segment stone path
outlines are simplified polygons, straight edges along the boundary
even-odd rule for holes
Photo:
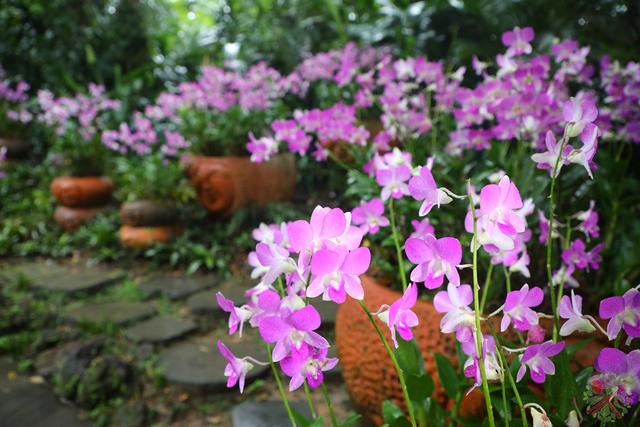
[[[55,264],[27,263],[5,269],[0,275],[0,284],[18,280],[27,283],[41,294],[60,295],[65,305],[57,315],[72,328],[90,325],[94,328],[112,324],[131,345],[131,358],[144,358],[153,353],[157,353],[154,366],[168,383],[194,390],[225,390],[227,380],[224,374],[226,361],[219,353],[215,343],[221,338],[233,353],[241,357],[249,355],[259,360],[267,360],[266,350],[254,331],[246,329],[243,338],[226,336],[225,327],[228,315],[220,310],[215,299],[218,290],[239,305],[245,302],[244,293],[251,285],[250,279],[237,276],[223,281],[212,275],[190,277],[175,275],[157,275],[142,277],[127,277],[135,281],[134,290],[139,296],[126,297],[127,293],[116,292],[125,277],[122,271],[99,268],[67,268]],[[49,426],[65,425],[71,427],[89,425],[77,420],[75,409],[59,404],[50,388],[21,382],[7,384],[0,378],[1,392],[0,426],[39,426],[35,414],[59,414],[62,424],[45,424]],[[91,340],[71,333],[71,341],[62,340],[56,347],[42,351],[36,359],[36,370],[47,379],[52,378],[57,367],[85,363],[82,346]],[[279,402],[245,402],[233,409],[232,417],[234,426],[276,426],[289,424]],[[323,320],[323,327],[332,327],[335,319],[336,304],[320,302],[317,306]],[[255,379],[269,375],[268,367],[256,365],[247,377],[247,387]],[[43,411],[28,409],[42,404]],[[306,406],[301,405],[300,412],[305,414]],[[65,357],[81,359],[69,362]],[[51,417],[43,416],[42,420],[50,421]],[[5,405],[6,396],[12,397]]]
[[[17,368],[14,364],[6,359],[0,359],[0,427],[16,427],[20,426],[39,427],[89,427],[93,424],[78,417],[78,411],[71,406],[63,404],[50,388],[41,384],[33,384],[26,378],[15,374]]]

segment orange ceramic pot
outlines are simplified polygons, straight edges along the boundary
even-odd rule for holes
[[[69,207],[93,207],[105,204],[111,196],[113,190],[113,186],[110,180],[104,177],[77,177],[65,176],[56,178],[50,184],[50,190],[61,205]]]
[[[186,163],[186,172],[197,193],[200,203],[211,212],[226,215],[233,213],[242,207],[251,204],[263,206],[273,202],[285,201],[291,198],[295,188],[296,172],[294,159],[292,155],[286,154],[277,156],[267,162],[259,163],[251,162],[249,157],[213,157],[195,156],[190,158]]]
[[[362,309],[355,300],[350,298],[338,308],[336,320],[336,343],[343,376],[352,401],[361,414],[377,425],[382,425],[381,408],[384,400],[393,400],[400,408],[405,408],[402,392],[395,369],[383,345]],[[413,309],[420,321],[420,326],[413,331],[425,361],[425,368],[432,377],[436,386],[434,395],[439,402],[446,405],[446,395],[439,381],[434,356],[435,352],[449,357],[453,365],[457,366],[455,338],[453,334],[441,334],[439,324],[442,315],[437,312],[431,302],[419,300]],[[390,305],[401,297],[400,293],[380,285],[371,277],[361,276],[365,292],[365,303],[369,310],[374,311],[384,304]],[[472,392],[463,404],[461,416],[476,411],[482,412],[482,396]],[[382,322],[376,319],[387,340],[391,341],[390,332]]]
[[[138,227],[126,225],[121,225],[119,232],[119,237],[121,242],[124,246],[138,248],[144,248],[157,243],[164,243],[173,240],[182,234],[182,228],[178,226],[166,226],[144,227]]]
[[[384,400],[392,400],[400,407],[406,410],[402,392],[395,369],[383,345],[362,309],[355,300],[348,298],[338,309],[336,320],[336,343],[343,376],[352,401],[361,414],[377,425],[382,425],[381,407]],[[434,380],[435,386],[434,397],[445,407],[450,407],[454,402],[447,398],[438,376],[434,356],[436,352],[448,357],[457,370],[456,346],[454,334],[444,334],[440,332],[440,322],[442,315],[437,312],[430,301],[418,300],[413,309],[420,322],[413,332],[423,356],[426,370]],[[381,285],[369,276],[361,276],[365,292],[365,303],[369,310],[374,311],[384,304],[390,305],[401,297],[400,293]],[[481,418],[485,416],[484,398],[480,389],[476,389],[462,400],[459,414],[464,418]],[[600,350],[607,345],[606,340],[596,340],[591,342],[572,356],[572,364],[575,371],[592,365]],[[391,342],[389,329],[380,321],[376,319],[387,340]],[[570,345],[586,337],[577,335],[564,340]],[[551,331],[551,324],[543,320],[541,325]],[[496,316],[494,327],[499,328],[500,319]],[[535,393],[543,393],[542,389],[535,389]],[[514,333],[512,339],[518,339]]]
[[[178,219],[178,212],[176,204],[170,201],[142,200],[123,203],[120,209],[120,220],[123,225],[138,226],[152,226],[175,225]]]
[[[105,207],[75,208],[63,206],[58,206],[54,212],[54,219],[64,230],[69,231],[75,230],[95,217],[99,214],[104,211]]]

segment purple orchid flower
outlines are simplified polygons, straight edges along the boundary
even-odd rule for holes
[[[253,278],[261,277],[262,282],[266,287],[275,282],[280,275],[290,273],[296,271],[297,267],[295,261],[289,255],[289,251],[274,243],[269,244],[265,243],[258,243],[256,246],[255,257],[250,260],[251,264],[256,264],[252,274]]]
[[[568,336],[578,331],[583,332],[592,332],[596,329],[587,318],[582,313],[582,297],[575,294],[573,290],[571,290],[571,296],[565,295],[562,298],[559,305],[559,316],[562,318],[567,320],[562,326],[559,332],[561,336]]]
[[[565,345],[564,341],[555,343],[551,340],[541,344],[535,344],[528,347],[524,352],[520,359],[521,365],[517,374],[517,382],[522,381],[528,366],[530,373],[531,379],[536,383],[540,384],[544,383],[546,379],[546,375],[551,375],[555,374],[555,366],[550,358],[560,353],[563,349]]]
[[[317,349],[304,345],[299,352],[286,357],[280,361],[280,366],[285,374],[291,378],[289,385],[289,390],[293,391],[299,388],[306,381],[311,388],[317,388],[323,383],[324,379],[323,371],[327,371],[333,369],[338,363],[338,358],[327,358],[327,348]]]
[[[436,183],[432,175],[430,167],[425,166],[419,167],[419,174],[411,178],[409,182],[409,192],[414,199],[423,202],[419,210],[419,216],[425,216],[430,212],[433,206],[440,207],[441,204],[449,204],[453,199],[442,189],[437,187]]]
[[[251,319],[252,312],[247,306],[236,307],[233,301],[224,297],[224,296],[221,292],[217,292],[216,295],[217,303],[222,310],[230,314],[228,322],[229,335],[233,335],[237,331],[239,332],[239,336],[242,336],[243,328],[245,322]]]
[[[380,198],[375,198],[367,202],[363,202],[357,207],[352,210],[352,223],[355,225],[359,225],[364,234],[368,233],[375,234],[379,231],[379,227],[385,227],[389,226],[390,222],[384,215],[384,204]]]
[[[515,27],[512,31],[508,31],[502,34],[502,38],[501,39],[503,44],[508,47],[507,54],[509,56],[514,56],[524,54],[529,54],[533,51],[530,42],[534,39],[535,35],[534,30],[530,27],[521,28]]]
[[[598,225],[599,217],[598,213],[595,209],[595,201],[591,199],[588,210],[579,212],[576,214],[576,218],[581,221],[580,226],[579,224],[578,229],[584,233],[587,239],[594,238],[598,238],[600,235],[600,230]]]
[[[432,235],[428,235],[423,239],[409,238],[405,244],[405,251],[409,259],[412,263],[417,264],[411,273],[411,280],[415,282],[423,282],[428,289],[434,289],[441,286],[445,277],[456,286],[460,284],[460,277],[457,269],[462,259],[462,251],[460,243],[458,239],[451,237],[446,237],[438,239]]]
[[[359,276],[368,270],[371,258],[370,250],[365,246],[349,252],[345,246],[337,246],[332,249],[320,249],[313,257],[311,266],[312,280],[306,291],[306,295],[311,298],[323,295],[324,300],[331,300],[339,304],[343,303],[348,295],[355,299],[360,300],[364,299],[364,293]]]
[[[240,393],[242,393],[244,388],[246,375],[253,367],[253,364],[244,359],[237,358],[224,344],[221,340],[218,340],[217,345],[218,349],[221,354],[228,362],[225,368],[224,375],[228,378],[226,387],[230,388],[234,387],[237,383],[239,386]]]
[[[503,310],[504,314],[501,323],[501,332],[506,331],[512,321],[515,328],[520,331],[527,331],[532,325],[537,325],[539,320],[536,312],[530,308],[540,305],[544,297],[542,289],[535,287],[530,289],[527,283],[520,290],[512,291],[507,294]]]
[[[447,291],[441,291],[436,294],[433,300],[434,308],[440,313],[446,313],[442,318],[440,322],[440,328],[442,333],[456,333],[456,339],[462,343],[468,342],[474,340],[475,320],[474,312],[469,306],[473,300],[473,295],[471,287],[465,284],[459,286],[449,283],[447,287]]]
[[[326,339],[314,331],[320,327],[321,321],[318,311],[312,306],[308,305],[298,310],[291,311],[286,308],[281,308],[279,315],[267,316],[260,320],[258,328],[261,336],[266,343],[275,343],[272,354],[273,360],[277,362],[283,359],[291,353],[296,353],[300,351],[305,344],[309,345],[316,348],[328,348],[329,344]]]
[[[418,293],[416,283],[411,283],[407,288],[403,295],[386,310],[377,316],[386,323],[390,330],[393,343],[396,349],[398,346],[396,335],[396,330],[405,341],[413,340],[413,335],[412,328],[418,325],[419,321],[417,315],[411,310],[416,303]]]
[[[395,167],[390,167],[376,170],[376,182],[382,187],[381,196],[382,200],[386,201],[391,197],[395,199],[399,199],[409,194],[409,190],[407,182],[411,177],[411,170],[406,164],[402,164]]]
[[[411,224],[414,230],[414,232],[409,236],[412,238],[424,239],[427,234],[435,234],[435,230],[433,226],[432,226],[427,218],[420,221],[416,220],[411,220]]]
[[[617,398],[625,405],[633,405],[638,402],[640,395],[640,350],[634,350],[627,354],[620,350],[615,348],[603,348],[594,363],[594,367],[599,373],[589,380],[590,385],[596,393],[601,393],[607,390],[614,390]]]
[[[604,319],[610,319],[607,328],[607,333],[610,340],[615,339],[623,328],[629,337],[640,337],[640,292],[636,289],[630,289],[622,296],[615,296],[607,298],[601,301],[599,309],[599,316]]]
[[[595,103],[596,102],[589,98],[581,98],[573,97],[566,101],[563,106],[563,118],[568,124],[567,135],[570,137],[574,137],[580,135],[588,124],[592,124],[598,116],[598,111]]]

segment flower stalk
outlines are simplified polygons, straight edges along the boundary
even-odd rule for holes
[[[476,350],[478,357],[484,397],[490,426],[495,427],[495,423],[492,406],[491,398],[488,385],[483,351],[482,334],[480,320],[481,314],[480,310],[479,291],[479,284],[477,268],[478,266],[477,254],[478,250],[477,233],[477,221],[474,201],[470,191],[469,196],[473,222],[473,282],[474,304],[475,330],[476,328]],[[471,187],[471,181],[468,179],[468,186]]]
[[[396,369],[403,393],[404,398],[409,414],[410,422],[413,427],[417,427],[413,406],[411,402],[403,372],[398,362],[394,352],[387,341],[372,315],[363,301],[358,301],[358,302],[376,331]]]

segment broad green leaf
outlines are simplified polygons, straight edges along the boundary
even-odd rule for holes
[[[429,374],[423,374],[418,376],[412,375],[406,375],[405,380],[410,399],[417,404],[421,406],[423,405],[424,401],[432,395],[434,391],[434,383]]]
[[[395,352],[400,368],[406,373],[410,375],[419,376],[425,373],[424,360],[415,340],[407,341],[404,340],[400,337],[398,337],[398,342],[399,346]]]
[[[460,384],[454,368],[448,358],[438,353],[434,353],[435,360],[440,381],[446,392],[449,397],[454,398],[457,394],[460,387]]]
[[[402,410],[396,405],[391,401],[385,400],[382,405],[382,412],[385,425],[388,425],[390,427],[409,427],[411,424],[406,418]]]

